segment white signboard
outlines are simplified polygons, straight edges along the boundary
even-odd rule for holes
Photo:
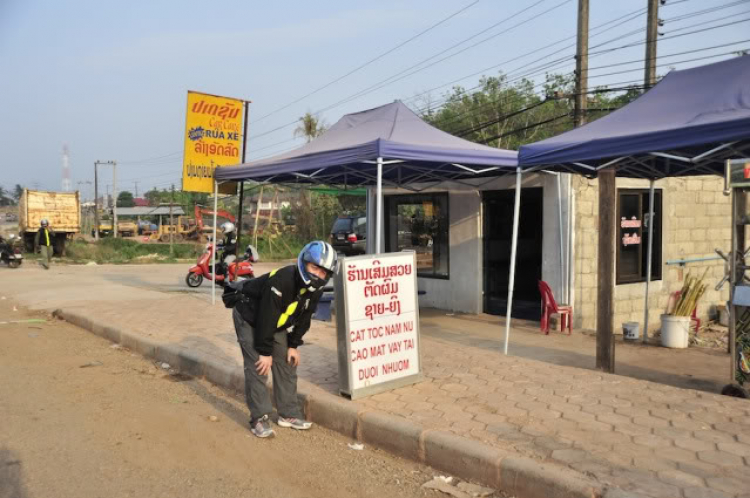
[[[340,391],[353,399],[420,381],[419,326],[415,252],[389,254],[371,255],[343,259],[336,281],[336,295]]]

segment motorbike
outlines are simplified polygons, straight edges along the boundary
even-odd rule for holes
[[[236,258],[232,256],[227,257],[224,263],[220,263],[217,259],[217,266],[221,265],[220,270],[215,276],[212,270],[212,263],[214,248],[214,244],[210,241],[206,246],[204,253],[198,259],[197,264],[190,268],[185,280],[188,286],[194,288],[199,287],[205,278],[209,280],[215,280],[218,285],[223,286],[228,276],[228,281],[233,282],[242,279],[249,279],[254,277],[254,273],[252,264],[260,260],[257,251],[252,245],[248,245],[242,258]]]
[[[7,240],[0,237],[0,260],[6,264],[11,268],[17,268],[23,263],[23,255],[16,244],[15,235],[11,234]]]

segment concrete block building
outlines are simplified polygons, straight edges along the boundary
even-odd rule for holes
[[[401,189],[384,189],[384,215],[383,248],[385,252],[412,250],[417,251],[419,288],[426,293],[420,297],[420,305],[457,312],[506,314],[513,214],[515,177],[510,175],[493,179],[442,184],[435,187],[419,186],[413,191]],[[574,328],[592,329],[596,328],[598,182],[578,175],[536,173],[523,176],[513,314],[517,318],[538,319],[540,315],[539,279],[550,285],[558,302],[572,303]],[[698,307],[698,315],[705,318],[711,307],[727,300],[729,289],[713,290],[724,274],[724,260],[690,261],[717,257],[715,248],[728,252],[731,243],[729,197],[723,194],[723,178],[702,175],[698,177],[665,179],[656,182],[652,279],[649,298],[650,330],[659,328],[659,316],[666,309],[670,295],[679,290],[688,271],[701,277],[705,271],[708,289]],[[648,234],[648,181],[618,178],[616,200],[619,220],[616,263],[615,324],[631,321],[643,322]],[[375,202],[372,194],[369,200],[368,240],[374,250]]]

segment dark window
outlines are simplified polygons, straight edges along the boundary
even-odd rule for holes
[[[360,235],[363,239],[366,235],[366,217],[359,217],[356,221],[354,228],[354,231],[359,237]]]
[[[648,251],[649,209],[649,190],[618,189],[617,217],[618,223],[616,247],[617,247],[616,278],[617,284],[640,282],[646,281]],[[662,280],[662,196],[660,191],[654,191],[654,215],[651,280]]]
[[[331,231],[332,233],[343,232],[348,232],[352,230],[352,218],[338,218],[335,222]]]
[[[419,277],[449,278],[449,239],[448,194],[431,194],[388,196],[386,200],[386,247],[388,252],[398,252],[404,250],[414,250],[417,254],[417,273]]]

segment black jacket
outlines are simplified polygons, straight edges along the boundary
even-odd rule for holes
[[[292,328],[288,338],[288,347],[295,348],[304,343],[302,337],[309,329],[311,320],[323,292],[322,289],[312,292],[305,287],[294,264],[271,272],[246,282],[243,287],[243,293],[248,299],[239,303],[237,308],[241,315],[254,329],[254,345],[259,354],[269,357],[272,353],[275,332]]]
[[[55,233],[52,229],[48,228],[40,228],[37,232],[35,236],[34,241],[35,248],[37,248],[41,245],[42,246],[52,246],[54,241]],[[44,232],[48,232],[45,234]]]
[[[221,246],[220,247],[221,251],[220,260],[222,263],[228,255],[237,255],[237,241],[235,233],[230,233],[229,235],[225,236]]]

